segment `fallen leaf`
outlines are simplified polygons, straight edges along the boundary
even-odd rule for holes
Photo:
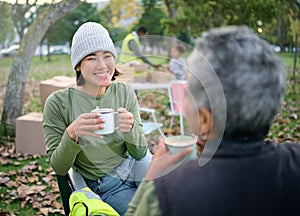
[[[15,145],[10,145],[12,146],[8,149],[8,153],[13,154],[15,151]]]
[[[28,177],[28,182],[33,183],[33,182],[37,182],[39,179],[39,177],[37,176],[31,176],[33,177]]]
[[[43,202],[42,200],[42,205],[45,206],[51,206],[52,201],[50,200],[44,200]]]
[[[13,176],[17,174],[17,171],[15,170],[11,170],[8,174],[8,175]]]
[[[53,202],[52,206],[56,208],[57,209],[62,209],[63,207],[62,203],[56,202],[57,201]]]
[[[47,177],[43,177],[42,180],[46,183],[48,183],[53,180],[53,177],[49,176],[45,176]]]
[[[37,166],[34,164],[28,164],[30,165],[26,165],[22,167],[21,172],[26,172],[24,173],[28,172],[32,172],[30,171],[37,169]]]
[[[64,211],[61,206],[61,209],[56,209],[48,208],[49,212],[50,213],[64,215]]]
[[[18,194],[20,198],[24,198],[28,196],[33,194],[40,193],[48,187],[46,186],[28,186],[23,184],[23,185],[20,186],[17,190]]]
[[[2,155],[4,157],[8,157],[10,155],[9,152],[3,152]]]
[[[5,177],[0,179],[0,184],[3,184],[9,181],[11,179],[9,177]]]
[[[297,120],[298,118],[297,114],[296,113],[292,113],[290,116],[291,118]]]
[[[27,201],[26,199],[22,201],[21,204],[21,208],[24,208],[27,203],[28,199]]]
[[[17,187],[19,186],[18,182],[14,181],[8,181],[10,182],[6,182],[5,185],[10,188]]]
[[[32,206],[34,209],[38,209],[42,207],[42,203],[38,202],[34,202],[33,201]]]
[[[49,212],[48,208],[41,208],[40,211],[43,215],[47,216]]]
[[[0,177],[3,177],[8,175],[4,172],[0,172]]]
[[[11,161],[5,158],[2,158],[1,157],[0,162],[2,165],[6,165],[10,163],[11,163]]]

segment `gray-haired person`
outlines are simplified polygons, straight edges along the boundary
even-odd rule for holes
[[[274,117],[279,111],[283,98],[286,72],[282,63],[275,55],[269,45],[246,27],[229,27],[213,29],[200,39],[197,48],[189,58],[189,68],[194,76],[189,80],[188,88],[190,95],[186,103],[186,117],[193,132],[198,135],[197,149],[201,159],[188,161],[169,173],[162,175],[163,171],[184,156],[190,153],[190,149],[171,155],[161,141],[158,146],[147,174],[130,204],[127,215],[225,215],[298,215],[300,211],[300,143],[276,143],[264,141]],[[220,144],[216,152],[206,164],[200,166],[199,161],[206,157],[210,158],[209,151],[205,150],[220,140]],[[222,94],[214,91],[218,82],[221,84],[226,103],[222,103]],[[219,80],[213,80],[213,75],[209,76],[214,70]],[[192,107],[193,101],[197,104],[196,108]]]

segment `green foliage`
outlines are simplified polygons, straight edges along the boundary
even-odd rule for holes
[[[80,3],[80,4],[74,11],[68,14],[52,26],[49,29],[45,35],[45,37],[49,42],[50,43],[71,42],[72,37],[75,32],[80,25],[88,21],[99,22],[100,20],[99,13],[98,15],[97,8],[92,4],[84,1]]]
[[[8,39],[8,36],[13,33],[13,24],[11,14],[11,8],[9,4],[1,1],[0,4],[0,21],[1,19],[0,26],[0,30],[1,28],[0,35],[0,44],[7,39]]]
[[[25,29],[29,28],[29,27],[34,21],[34,20],[42,10],[41,11],[42,6],[38,6],[35,1],[30,4],[27,2],[24,4],[20,4],[17,2],[13,4],[12,5],[12,19],[20,40],[21,41],[25,33]],[[29,17],[28,15],[29,13]]]
[[[146,26],[148,31],[148,34],[151,35],[163,35],[164,33],[164,27],[161,23],[161,20],[166,18],[167,17],[165,13],[162,8],[158,7],[151,7],[153,8],[146,9],[139,20],[139,21],[135,27],[136,29],[138,25],[139,26]]]
[[[293,39],[294,42],[296,42],[296,36],[297,34],[300,35],[300,8],[298,12],[297,10],[297,14],[296,12],[292,12],[289,17],[290,25],[290,29],[289,34]],[[300,44],[300,43],[298,40],[299,44]]]
[[[121,42],[126,36],[129,32],[127,28],[121,27],[115,27],[112,22],[112,17],[113,17],[111,8],[109,4],[106,6],[101,10],[99,12],[100,19],[100,23],[108,30],[112,39],[115,43]]]
[[[103,9],[99,10],[100,23],[105,27],[108,29],[114,28],[113,27],[113,25],[111,21],[112,19],[112,12],[111,8],[109,4],[107,4]]]
[[[185,31],[188,25],[190,28],[191,35],[198,36],[204,31],[208,30],[209,28],[228,25],[247,25],[255,29],[257,25],[257,21],[260,20],[264,23],[266,23],[277,15],[277,10],[278,6],[274,0],[260,0],[254,1],[242,0],[232,0],[214,1],[200,0],[196,1],[192,0],[175,0],[174,6],[177,12],[175,19],[168,19],[164,20],[164,24],[166,25],[168,33],[172,33],[177,35],[183,31]]]
[[[133,25],[137,18],[139,18],[143,12],[143,7],[141,7],[141,5],[139,1],[133,0],[110,0],[110,4],[109,5],[111,14],[110,18],[110,22],[114,27],[119,28],[122,21],[126,20],[130,26]]]
[[[128,31],[124,28],[117,28],[113,27],[109,29],[110,35],[112,39],[115,43],[117,43],[121,41],[125,38],[128,33]]]

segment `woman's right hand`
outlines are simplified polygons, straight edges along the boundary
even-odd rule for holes
[[[103,129],[102,124],[105,121],[96,113],[84,113],[80,115],[79,115],[76,120],[73,121],[67,128],[67,133],[72,140],[76,142],[79,137],[84,136],[89,136],[99,138],[102,136],[93,132],[96,130]]]

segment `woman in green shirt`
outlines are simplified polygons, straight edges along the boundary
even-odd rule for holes
[[[98,23],[89,22],[82,25],[73,36],[71,52],[71,59],[72,65],[76,72],[77,85],[52,93],[47,99],[44,112],[43,126],[46,140],[46,146],[51,165],[56,173],[60,175],[65,175],[71,167],[77,170],[85,179],[89,187],[121,214],[126,212],[128,203],[131,199],[140,181],[143,177],[151,160],[151,156],[147,152],[148,147],[142,129],[137,98],[132,88],[124,83],[111,82],[120,74],[115,67],[115,63],[117,55],[114,45],[106,29]],[[104,120],[96,113],[90,112],[97,107],[102,108],[110,108],[118,112],[118,128],[112,134],[100,135],[93,132],[102,128]]]

